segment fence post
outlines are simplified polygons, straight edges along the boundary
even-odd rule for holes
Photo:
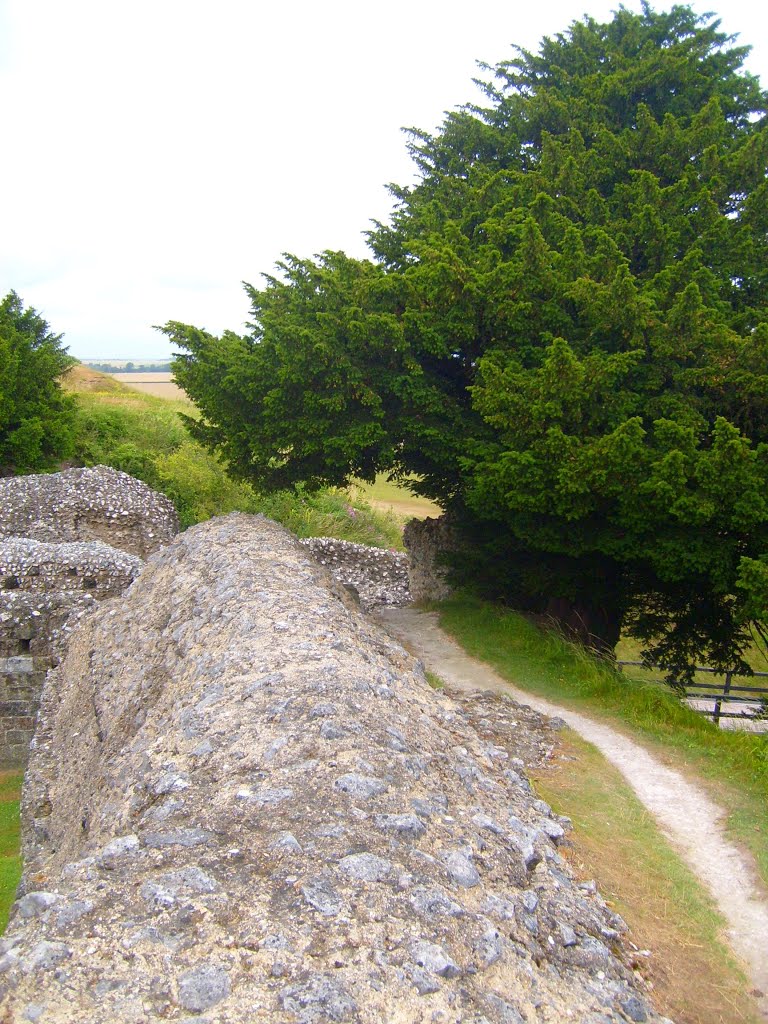
[[[722,696],[719,696],[715,701],[713,713],[713,723],[720,727],[720,723],[722,700],[730,691],[732,679],[732,671],[727,671],[725,678],[725,683]]]

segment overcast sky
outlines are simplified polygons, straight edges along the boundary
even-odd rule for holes
[[[401,127],[436,128],[445,111],[478,97],[471,82],[478,59],[493,64],[509,55],[512,42],[535,50],[541,37],[563,30],[584,12],[607,21],[617,2],[544,0],[538,3],[436,0],[293,0],[282,4],[251,0],[0,0],[0,88],[3,102],[5,147],[0,166],[0,297],[12,288],[41,312],[78,358],[144,358],[168,356],[166,341],[151,326],[173,319],[219,331],[241,330],[249,309],[240,281],[258,282],[285,250],[305,257],[330,248],[365,256],[363,234],[371,219],[385,219],[392,205],[385,184],[413,180]],[[719,0],[723,28],[754,47],[748,68],[768,84],[768,18],[753,0]],[[714,0],[692,4],[701,13],[718,6]],[[624,5],[639,10],[639,0]]]

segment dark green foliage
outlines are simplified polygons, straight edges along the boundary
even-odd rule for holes
[[[313,262],[289,257],[260,291],[248,286],[255,320],[250,335],[218,338],[176,323],[164,330],[185,353],[175,361],[176,377],[204,414],[193,430],[200,440],[222,452],[234,472],[263,486],[336,484],[380,470],[420,476],[416,489],[452,510],[466,536],[465,571],[488,592],[551,614],[588,641],[610,649],[622,625],[647,642],[654,656],[678,674],[694,659],[741,668],[748,621],[757,615],[755,584],[765,578],[768,555],[768,213],[766,95],[741,66],[746,51],[685,6],[658,15],[645,5],[640,15],[621,9],[608,25],[587,20],[498,66],[486,90],[488,105],[451,113],[438,134],[413,133],[411,151],[421,174],[415,187],[394,189],[398,205],[389,225],[377,225],[368,237],[376,262],[356,261],[332,252]]]
[[[15,292],[10,292],[0,303],[0,475],[52,469],[71,453],[73,442],[73,402],[61,390],[58,379],[72,361],[61,344],[61,336],[54,335],[47,324],[33,308],[24,309],[23,302]]]

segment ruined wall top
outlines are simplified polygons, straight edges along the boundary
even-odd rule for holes
[[[18,589],[28,591],[90,591],[98,598],[116,595],[129,586],[139,573],[143,564],[141,558],[98,541],[85,542],[51,543],[18,537],[0,538],[0,593]]]
[[[0,478],[0,537],[23,537],[50,542],[101,541],[143,558],[169,542],[178,531],[178,518],[173,504],[164,496],[152,490],[145,483],[104,465],[90,468],[70,469],[59,473]]]
[[[320,564],[326,567],[336,580],[355,591],[364,611],[383,605],[402,605],[411,601],[408,576],[408,556],[402,552],[351,542],[330,537],[313,537],[300,540],[301,544],[309,549]]]
[[[503,702],[481,714],[498,725],[497,733],[478,732],[464,706],[428,688],[419,664],[330,585],[327,574],[284,529],[260,517],[233,515],[192,528],[151,559],[128,592],[84,617],[60,666],[48,676],[23,799],[25,866],[22,894],[0,948],[0,1019],[48,1024],[121,1024],[176,1020],[208,1024],[356,1022],[360,1024],[529,1024],[567,1020],[605,1024],[660,1020],[619,958],[621,923],[593,891],[578,889],[557,849],[565,824],[532,795],[514,751],[519,709]]]

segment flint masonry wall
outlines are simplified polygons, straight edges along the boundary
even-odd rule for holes
[[[140,559],[99,542],[53,544],[21,538],[0,539],[0,768],[21,767],[26,763],[45,674],[55,662],[72,624],[98,600],[117,594],[127,587],[138,574],[143,563]]]
[[[0,479],[0,769],[25,765],[45,674],[58,657],[71,626],[97,601],[117,594],[128,586],[141,570],[143,556],[169,540],[179,527],[173,505],[141,482],[105,466],[53,474]]]
[[[19,537],[54,543],[84,541],[100,541],[143,559],[169,541],[178,531],[178,519],[174,506],[167,498],[151,490],[145,483],[104,465],[90,468],[78,468],[52,474],[0,478],[0,538]]]
[[[623,959],[620,922],[592,890],[576,888],[557,849],[566,825],[530,793],[518,755],[517,730],[528,744],[535,718],[545,748],[548,728],[532,712],[484,697],[476,729],[469,709],[428,688],[418,663],[364,616],[288,532],[263,518],[234,515],[190,529],[152,558],[130,590],[84,617],[61,664],[48,677],[23,796],[24,875],[21,894],[0,951],[0,1020],[66,1024],[179,1021],[209,1024],[353,1022],[399,1024],[659,1021]]]
[[[300,543],[309,549],[320,564],[326,567],[338,582],[352,589],[359,599],[362,609],[368,610],[381,605],[400,605],[409,603],[410,599],[408,568],[408,557],[405,553],[324,537],[303,539]]]

